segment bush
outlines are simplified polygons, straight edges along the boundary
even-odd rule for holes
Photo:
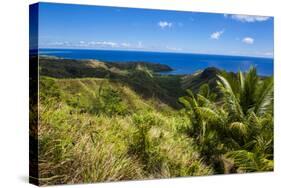
[[[147,114],[143,115],[134,115],[133,117],[133,121],[136,129],[130,141],[129,147],[128,148],[128,152],[130,155],[134,155],[141,163],[144,167],[143,169],[148,173],[152,173],[153,174],[161,172],[161,169],[163,161],[163,157],[159,154],[159,150],[158,143],[154,142],[149,138],[148,133],[153,123],[154,124],[155,123],[155,119],[151,116],[146,116]]]
[[[124,115],[127,113],[128,113],[126,104],[123,101],[120,95],[120,92],[116,90],[109,88],[105,88],[107,89],[103,89],[102,92],[100,96],[101,103],[103,104],[102,108],[103,112],[109,115],[113,115],[115,114],[120,115]]]

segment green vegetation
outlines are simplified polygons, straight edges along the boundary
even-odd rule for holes
[[[239,72],[237,75],[224,73],[219,75],[218,86],[220,93],[222,97],[216,101],[213,101],[216,97],[214,93],[210,93],[209,85],[202,85],[199,93],[195,95],[189,90],[187,96],[179,99],[184,104],[186,111],[192,122],[192,127],[186,130],[189,135],[195,139],[199,146],[200,153],[205,157],[205,161],[214,167],[215,171],[220,173],[227,172],[242,172],[265,171],[273,170],[273,82],[273,78],[260,79],[257,75],[255,68],[251,68],[247,74]]]
[[[39,128],[39,179],[41,185],[58,184],[64,184],[158,178],[210,175],[212,174],[269,171],[273,171],[273,78],[262,78],[257,76],[255,68],[251,68],[249,72],[236,74],[223,72],[213,68],[207,69],[190,76],[177,76],[156,74],[155,70],[143,64],[128,67],[95,61],[79,61],[48,58],[40,58],[40,65]]]

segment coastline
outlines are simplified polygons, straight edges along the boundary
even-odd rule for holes
[[[53,60],[51,59],[58,60],[69,61],[84,62],[91,61],[104,63],[108,66],[111,67],[115,67],[121,69],[133,70],[134,69],[139,65],[147,68],[154,72],[155,74],[168,75],[186,76],[195,74],[202,73],[205,69],[214,68],[221,71],[224,71],[235,74],[238,72],[236,71],[231,71],[216,67],[217,66],[211,66],[199,69],[196,70],[191,72],[185,73],[177,73],[178,70],[174,68],[169,65],[165,64],[152,62],[142,61],[126,61],[122,62],[118,61],[104,61],[97,59],[90,59],[92,58],[86,59],[77,59],[61,57],[53,55],[45,55],[39,54],[39,61],[40,59],[44,59]],[[274,74],[270,75],[271,74],[267,75],[258,75],[263,78],[265,78],[273,75]]]
[[[116,62],[120,63],[131,62],[148,62],[150,63],[167,65],[173,69],[169,74],[192,74],[198,70],[202,70],[208,67],[216,67],[225,70],[229,72],[247,71],[251,66],[257,66],[258,74],[262,76],[268,76],[273,75],[273,66],[274,60],[266,58],[247,57],[229,56],[212,55],[200,54],[202,55],[194,54],[158,53],[151,52],[119,51],[97,50],[62,50],[56,49],[46,53],[39,51],[39,55],[46,55],[59,57],[59,58],[80,60],[93,59],[99,60],[105,62]]]

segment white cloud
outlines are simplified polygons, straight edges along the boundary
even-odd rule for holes
[[[89,43],[92,44],[90,45],[105,47],[118,47],[119,45],[117,43],[108,41],[100,41],[94,42],[94,41]]]
[[[68,46],[71,44],[67,41],[62,42],[58,41],[53,41],[55,42],[51,42],[47,43],[47,46]]]
[[[237,21],[244,22],[261,22],[266,21],[270,19],[270,17],[264,16],[259,16],[243,15],[238,15],[240,14],[234,15],[235,14],[231,15],[225,14],[224,15],[225,18],[229,18],[233,19]]]
[[[250,37],[246,37],[242,39],[242,42],[246,44],[253,44],[254,43],[254,39]]]
[[[222,31],[217,31],[211,34],[210,38],[213,39],[218,40],[224,32],[224,30],[220,30]]]
[[[90,45],[84,41],[78,41],[80,42],[77,44],[77,46],[86,47]]]
[[[143,46],[142,41],[138,41],[137,48],[143,48]]]
[[[121,46],[124,47],[130,47],[132,45],[128,43],[123,42],[125,43],[121,43]]]
[[[164,21],[160,21],[159,23],[158,21],[158,26],[162,29],[167,28],[171,28],[172,27],[172,23],[170,22]]]
[[[64,45],[64,42],[52,42],[49,44],[56,46],[60,46]]]
[[[274,55],[273,52],[267,52],[263,53],[264,56],[268,56],[272,57]]]
[[[182,51],[184,49],[180,48],[172,47],[166,46],[166,49],[172,51]]]

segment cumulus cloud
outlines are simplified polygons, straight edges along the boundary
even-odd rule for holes
[[[246,37],[242,39],[242,42],[246,44],[253,44],[254,43],[254,39],[250,37]]]
[[[224,30],[220,30],[222,31],[217,31],[212,33],[210,36],[211,40],[212,39],[218,40],[224,32]]]
[[[237,21],[244,22],[261,22],[266,21],[270,19],[270,17],[264,16],[259,16],[243,15],[238,15],[240,14],[234,15],[235,14],[231,15],[225,14],[224,15],[225,18],[229,18],[233,19]]]
[[[160,21],[159,23],[158,21],[158,26],[162,29],[167,28],[171,28],[172,27],[172,23],[170,22],[164,21]]]

